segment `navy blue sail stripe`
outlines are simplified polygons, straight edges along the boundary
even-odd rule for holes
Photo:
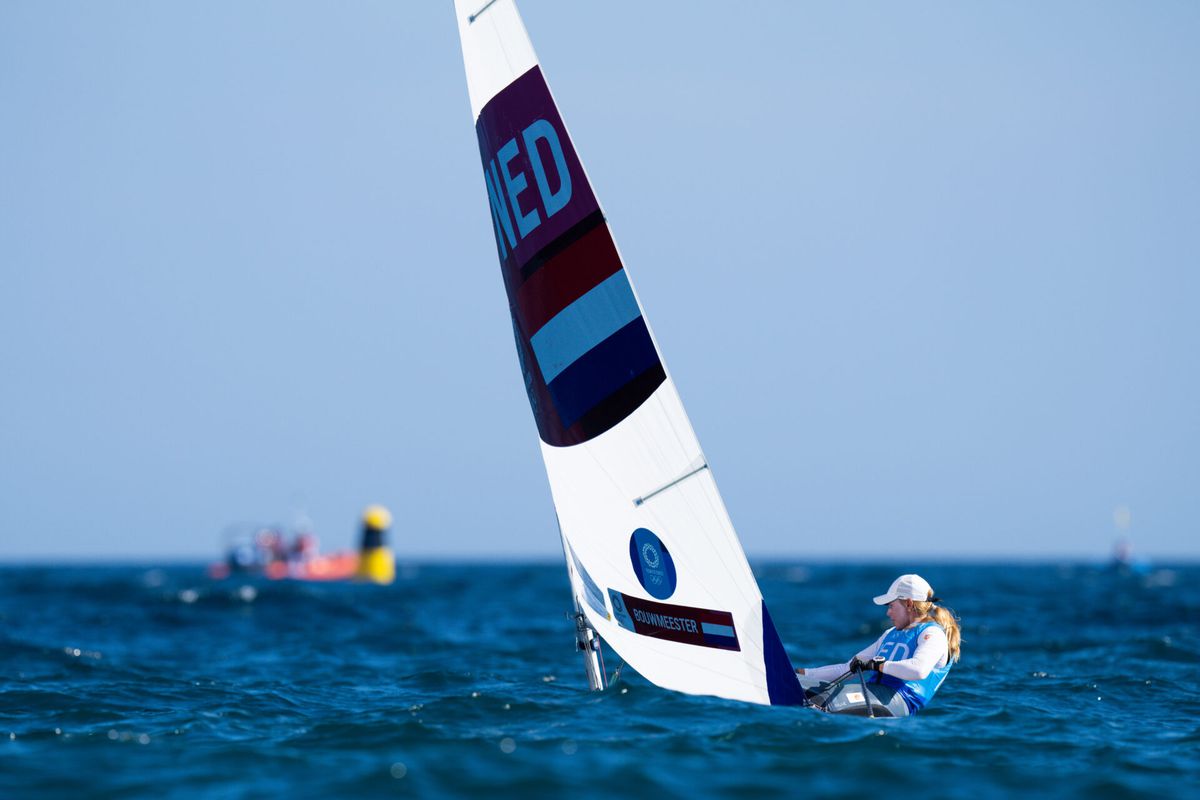
[[[547,387],[564,428],[568,428],[589,411],[645,371],[659,365],[658,356],[643,318],[639,316],[590,350],[561,372]]]
[[[586,353],[640,316],[640,310],[624,271],[618,270],[561,311],[532,336],[530,341],[544,379],[550,383],[564,370]]]

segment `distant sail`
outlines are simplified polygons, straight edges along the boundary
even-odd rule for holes
[[[633,668],[655,684],[674,690],[767,704],[798,704],[803,696],[701,450],[595,196],[545,80],[513,0],[455,0],[490,217],[512,318],[516,346],[558,515],[575,603],[595,631]]]

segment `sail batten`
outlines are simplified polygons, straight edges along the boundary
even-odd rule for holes
[[[634,498],[633,502],[635,506],[640,506],[648,500],[667,490],[672,488],[689,478],[708,468],[707,463],[702,463],[675,479],[641,496]]]
[[[496,0],[480,11],[481,0],[455,0],[484,182],[485,219],[492,228],[512,318],[515,343],[555,505],[576,612],[634,669],[658,685],[678,691],[762,703],[801,703],[801,692],[707,463],[651,330],[641,302],[512,1]]]

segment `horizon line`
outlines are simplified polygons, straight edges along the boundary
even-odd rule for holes
[[[819,554],[769,553],[746,555],[750,563],[824,564],[894,564],[920,562],[932,564],[965,564],[1000,563],[1039,564],[1110,564],[1114,560],[1110,554],[1070,552],[1044,553],[978,553],[910,555]],[[0,554],[0,566],[18,566],[41,567],[102,565],[110,566],[169,567],[195,566],[204,567],[222,560],[211,556],[190,554],[178,555],[124,554]],[[423,552],[395,552],[397,563],[460,564],[563,564],[561,554],[515,553],[484,553],[470,554]],[[1157,565],[1183,565],[1200,564],[1200,554],[1143,553],[1133,559],[1132,564]]]

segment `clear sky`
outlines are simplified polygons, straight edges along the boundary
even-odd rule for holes
[[[1106,556],[1122,529],[1144,556],[1200,558],[1200,3],[1188,2],[573,2],[524,0],[523,17],[749,555],[832,558]],[[559,558],[553,510],[517,361],[488,213],[451,2],[7,2],[0,5],[0,560],[215,557],[228,524],[310,516],[326,550],[353,545],[361,507],[379,501],[394,510],[401,554]]]

